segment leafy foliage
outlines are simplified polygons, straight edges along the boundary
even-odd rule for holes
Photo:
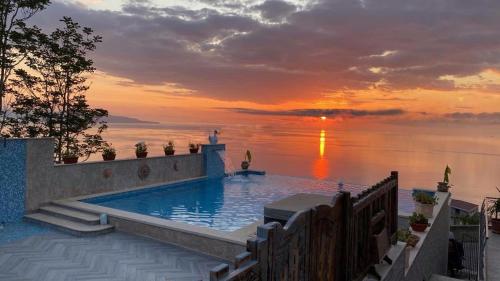
[[[500,199],[496,199],[496,200],[492,202],[494,203],[490,205],[488,209],[489,214],[493,217],[498,218],[498,213],[500,213]]]
[[[409,223],[412,224],[428,224],[428,219],[422,214],[414,212],[409,218]]]
[[[26,55],[26,51],[30,49],[32,45],[32,29],[26,25],[26,21],[38,12],[46,7],[51,2],[48,0],[2,0],[0,3],[0,135],[5,136],[3,131],[6,124],[8,113],[7,109],[9,102],[4,101],[6,97],[10,92],[9,78],[13,72],[24,59]]]
[[[455,224],[464,225],[479,225],[480,219],[480,215],[479,213],[475,213],[473,214],[466,214],[455,217],[453,217],[453,221]]]
[[[107,143],[108,144],[105,144],[102,150],[102,155],[106,157],[107,156],[116,156],[116,150],[112,145]]]
[[[101,119],[109,114],[106,110],[98,108],[91,108],[86,99],[85,92],[90,88],[86,83],[89,74],[94,73],[93,61],[87,57],[87,53],[95,50],[97,43],[101,42],[101,36],[93,36],[93,29],[81,26],[68,17],[64,17],[61,21],[65,26],[47,35],[35,27],[31,29],[32,47],[26,51],[25,65],[30,69],[15,69],[16,78],[12,79],[14,100],[11,105],[13,116],[7,119],[8,133],[14,137],[54,137],[56,141],[54,156],[56,161],[61,162],[63,151],[73,151],[79,156],[86,156],[101,151],[105,143],[101,136],[102,132],[107,129],[106,122]]]
[[[397,237],[398,241],[404,242],[413,247],[418,243],[419,239],[419,237],[411,233],[411,231],[407,229],[398,229],[397,232]]]
[[[200,144],[190,143],[189,144],[189,149],[197,150],[201,146]]]
[[[167,144],[163,146],[165,152],[170,152],[174,151],[175,146],[173,141],[171,140],[169,140]]]
[[[146,143],[144,142],[139,142],[135,144],[136,152],[137,153],[143,153],[147,152],[148,147]]]
[[[426,192],[425,192],[419,191],[421,192],[416,192],[413,196],[414,200],[417,202],[424,204],[429,204],[436,205],[437,203],[437,197],[433,196],[432,196]]]

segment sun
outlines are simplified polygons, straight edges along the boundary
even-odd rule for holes
[[[322,120],[326,120],[328,118],[325,116],[321,116],[320,119]]]

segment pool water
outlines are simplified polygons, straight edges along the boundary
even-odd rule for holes
[[[271,175],[263,176],[249,175],[251,176],[237,176],[215,180],[198,180],[177,184],[161,186],[142,190],[82,200],[84,202],[112,208],[186,223],[198,226],[207,227],[224,231],[233,231],[239,229],[263,218],[264,205],[297,193],[313,193],[332,196],[338,191],[338,185],[332,182],[301,178]],[[343,190],[350,191],[354,195],[368,187],[344,184]]]

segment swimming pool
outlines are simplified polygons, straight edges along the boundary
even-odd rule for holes
[[[223,231],[234,231],[257,221],[263,218],[264,205],[297,193],[312,193],[333,196],[338,190],[338,185],[332,182],[284,176],[271,175],[263,176],[251,175],[249,176],[237,176],[215,180],[198,180],[175,184],[166,185],[157,187],[82,200],[84,202],[112,208],[176,221]],[[368,187],[365,186],[344,184],[344,190],[349,191],[354,195]]]

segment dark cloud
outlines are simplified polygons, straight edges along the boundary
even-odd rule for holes
[[[298,9],[295,5],[294,5],[285,1],[277,0],[267,0],[261,4],[254,7],[255,10],[259,11],[264,18],[271,21],[279,22],[285,19]]]
[[[500,123],[500,112],[486,112],[480,113],[460,112],[453,112],[455,113],[451,113],[444,115],[445,118],[457,121],[479,121],[482,123]]]
[[[289,116],[306,117],[318,117],[322,116],[331,117],[355,117],[378,116],[397,116],[405,114],[405,110],[399,109],[368,110],[346,109],[304,109],[282,110],[275,111],[269,110],[264,110],[244,108],[222,108],[228,110],[239,113],[257,115]]]
[[[269,0],[257,6],[250,1],[204,1],[212,7],[197,10],[180,7],[153,7],[146,1],[136,1],[128,3],[121,12],[88,10],[79,6],[54,3],[33,21],[47,28],[54,28],[56,18],[68,15],[85,25],[91,26],[105,38],[95,54],[95,61],[99,69],[111,74],[128,78],[137,83],[152,84],[173,83],[194,91],[198,95],[227,100],[243,100],[264,103],[277,103],[287,100],[314,99],[333,92],[377,88],[389,91],[411,89],[454,90],[456,86],[453,81],[440,79],[445,74],[459,77],[477,74],[485,69],[500,69],[500,1],[482,0],[471,1],[437,0],[404,1],[398,0],[318,0],[304,9],[280,0]],[[277,25],[262,21],[252,13],[256,8],[268,20],[287,19]],[[491,84],[488,89],[496,89],[499,85]]]

